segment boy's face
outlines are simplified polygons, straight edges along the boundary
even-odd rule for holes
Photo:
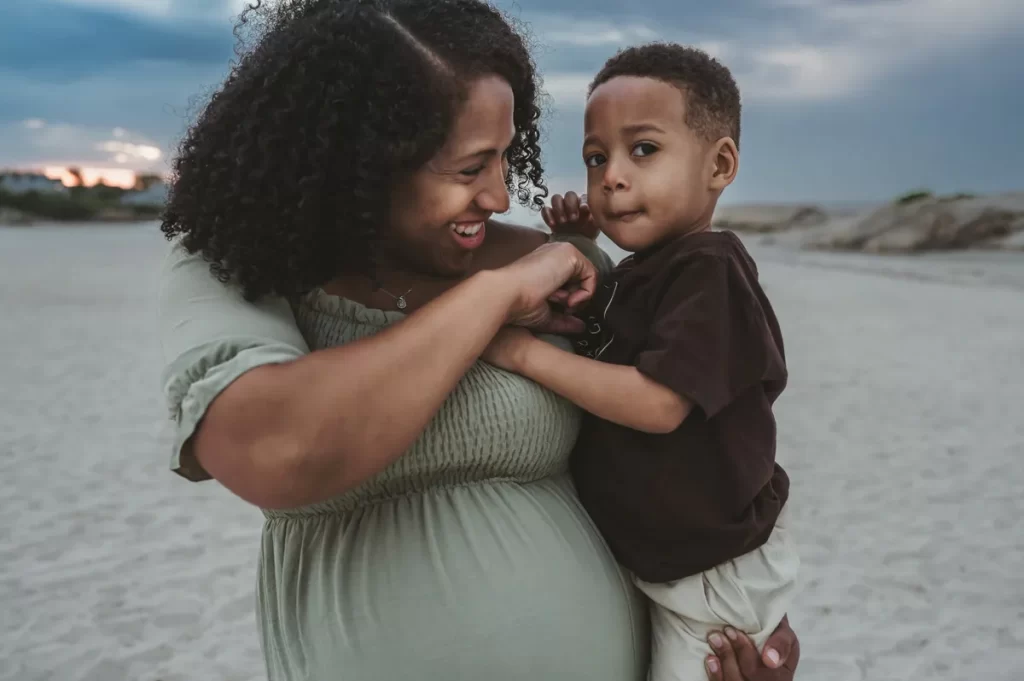
[[[666,82],[644,77],[615,77],[596,88],[589,99],[586,110],[583,155],[588,174],[588,202],[597,225],[617,245],[627,251],[641,250],[667,239],[707,227],[710,223],[716,199],[722,188],[718,168],[720,141],[713,144],[699,138],[686,124],[686,102],[681,90]],[[728,180],[736,173],[733,167]]]

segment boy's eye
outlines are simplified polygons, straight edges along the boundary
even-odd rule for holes
[[[595,153],[588,156],[584,159],[586,166],[592,168],[597,167],[604,164],[606,160],[605,156],[599,153]]]
[[[656,152],[658,149],[655,145],[649,142],[640,142],[633,146],[633,155],[643,157],[648,156]]]

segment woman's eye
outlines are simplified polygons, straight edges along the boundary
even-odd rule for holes
[[[479,175],[483,171],[484,167],[483,165],[460,171],[461,175],[469,177],[474,177]]]
[[[647,142],[640,142],[633,146],[633,155],[643,157],[648,156],[654,153],[658,150],[654,144]]]
[[[584,158],[586,166],[592,168],[597,167],[605,163],[606,159],[603,154],[593,154]]]

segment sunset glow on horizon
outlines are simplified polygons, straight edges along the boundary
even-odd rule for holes
[[[93,186],[101,182],[107,185],[130,189],[135,185],[137,173],[131,170],[120,168],[79,167],[84,186]],[[74,175],[70,173],[68,167],[56,166],[45,167],[43,173],[49,178],[59,180],[66,186],[71,187],[77,186],[78,182]]]

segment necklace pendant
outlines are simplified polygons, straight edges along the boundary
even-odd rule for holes
[[[404,296],[399,296],[396,300],[396,307],[400,310],[404,310],[407,306],[407,302]]]

